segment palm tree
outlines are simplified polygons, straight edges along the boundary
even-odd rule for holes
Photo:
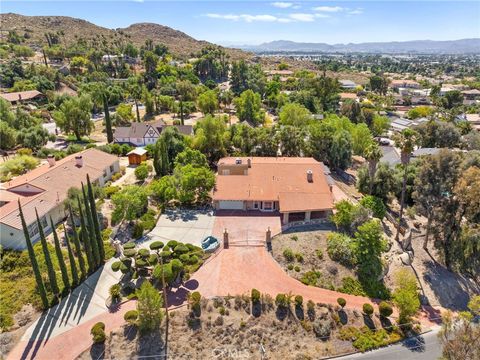
[[[372,194],[373,188],[374,178],[376,171],[377,165],[379,161],[383,155],[382,151],[378,145],[377,143],[371,143],[365,150],[365,155],[364,153],[365,158],[368,162],[368,168],[370,180],[369,185],[369,194]]]
[[[113,142],[113,136],[112,125],[109,112],[109,104],[108,102],[109,98],[109,94],[108,89],[106,84],[101,82],[94,84],[91,92],[92,100],[96,103],[102,103],[103,105],[105,116],[105,125],[106,129],[107,141],[109,143]]]
[[[127,91],[129,95],[133,98],[135,104],[136,110],[137,123],[138,122],[140,122],[140,115],[139,110],[138,103],[142,96],[142,88],[139,82],[139,79],[135,77],[132,77],[128,79],[127,87]]]
[[[396,147],[400,149],[401,153],[401,162],[404,168],[400,205],[400,210],[399,217],[395,239],[398,243],[401,223],[403,216],[404,204],[405,196],[408,167],[410,161],[411,155],[419,139],[419,134],[414,130],[407,128],[400,133],[395,134],[394,139]]]

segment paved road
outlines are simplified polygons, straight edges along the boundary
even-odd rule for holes
[[[398,344],[363,354],[358,354],[337,358],[343,360],[357,359],[364,360],[399,360],[397,359],[406,360],[437,360],[441,355],[441,347],[437,337],[439,328],[439,327],[430,332],[418,337],[405,340]]]

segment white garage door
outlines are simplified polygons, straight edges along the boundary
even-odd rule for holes
[[[230,210],[243,210],[243,201],[237,201],[225,200],[223,201],[219,201],[219,209]]]

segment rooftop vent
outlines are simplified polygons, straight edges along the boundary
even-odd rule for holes
[[[311,183],[312,181],[313,183],[313,174],[312,170],[307,170],[306,175],[307,173],[307,181]]]
[[[240,158],[236,158],[235,163],[235,164],[239,165],[242,164],[242,159]]]
[[[56,161],[54,155],[50,154],[47,156],[47,160],[50,167],[54,166],[56,163]]]

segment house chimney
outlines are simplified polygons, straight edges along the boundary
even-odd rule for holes
[[[312,170],[307,170],[307,181],[311,183],[312,181],[313,183],[313,174]]]
[[[55,158],[53,154],[49,154],[47,157],[47,160],[50,167],[53,167],[56,163],[56,162]]]
[[[249,157],[247,160],[248,168],[251,168],[251,160]]]
[[[21,94],[18,94],[18,98],[20,102],[22,99],[22,98]]]
[[[75,160],[77,168],[78,167],[82,167],[83,165],[83,159],[82,155],[77,155],[79,156],[75,156]]]

